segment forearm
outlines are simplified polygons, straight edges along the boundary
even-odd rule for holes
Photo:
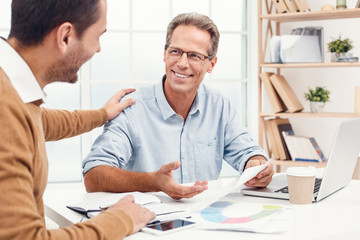
[[[84,177],[84,181],[86,188],[87,192],[133,192],[131,191],[150,192],[159,191],[161,190],[158,185],[156,179],[156,172],[147,173],[139,172],[132,172],[124,170],[119,168],[108,166],[99,166],[93,168],[86,173]]]
[[[95,128],[103,125],[107,120],[107,115],[106,110],[102,108],[98,110],[76,110],[72,112],[64,110],[57,110],[42,108],[42,120],[45,137],[46,141],[54,141],[75,136],[90,131]]]

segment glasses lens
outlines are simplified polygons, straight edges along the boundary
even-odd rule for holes
[[[175,48],[169,47],[168,46],[167,52],[167,56],[172,59],[177,60],[184,54],[182,53],[186,53],[188,61],[192,63],[198,63],[205,60],[208,57],[200,53],[192,52],[184,52],[183,50]]]
[[[194,61],[201,61],[205,59],[205,56],[199,53],[191,52],[190,52],[186,55],[188,55],[188,59],[192,59]]]
[[[169,56],[172,57],[176,57],[178,58],[182,56],[183,52],[182,50],[174,48],[168,48],[168,52],[167,50]]]

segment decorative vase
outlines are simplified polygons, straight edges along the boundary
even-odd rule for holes
[[[325,108],[325,102],[316,102],[310,101],[310,108],[312,113],[319,113],[323,112],[324,106]]]
[[[339,54],[335,52],[331,52],[331,62],[337,62],[338,58],[338,56]]]
[[[331,62],[340,62],[340,58],[344,58],[351,57],[351,53],[345,52],[338,53],[334,52],[331,52]]]

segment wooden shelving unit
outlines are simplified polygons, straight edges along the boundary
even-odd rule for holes
[[[260,67],[263,68],[335,68],[354,67],[360,67],[360,63],[358,62],[351,63],[349,62],[332,62],[330,63],[295,63],[291,64],[271,63],[266,63],[260,64]]]
[[[271,0],[258,0],[258,47],[259,51],[258,56],[258,71],[260,75],[264,68],[274,68],[279,75],[281,68],[337,68],[360,67],[360,63],[358,62],[353,63],[341,62],[307,63],[288,64],[268,63],[264,61],[267,43],[273,35],[280,35],[280,23],[308,21],[329,20],[355,18],[360,18],[360,8],[322,12],[305,12],[274,14],[275,9]],[[293,117],[328,118],[359,118],[360,116],[353,113],[346,113],[334,112],[320,113],[316,114],[308,112],[288,113],[289,112],[279,113],[263,112],[262,107],[262,84],[260,78],[258,79],[259,107],[259,144],[263,147],[268,145],[264,126],[265,118],[270,117],[280,117],[284,118]],[[273,164],[277,167],[278,172],[281,166],[306,166],[325,167],[327,163],[297,162],[286,160],[273,160]],[[265,7],[266,14],[263,13],[263,7]],[[265,36],[263,33],[264,26],[266,27],[265,32]],[[275,25],[275,29],[273,29],[273,25]],[[272,24],[273,21],[276,24]],[[266,141],[264,145],[264,140]]]
[[[299,161],[277,160],[272,160],[272,164],[278,166],[284,166],[288,167],[301,166],[301,167],[314,166],[320,168],[322,168],[326,166],[326,162],[319,163],[315,163],[315,166],[313,162],[303,162]]]
[[[353,113],[344,113],[326,112],[318,113],[304,112],[290,113],[286,112],[282,113],[262,113],[262,111],[259,115],[261,116],[259,117],[285,117],[283,118],[292,117],[301,117],[326,118],[360,118],[360,115],[357,115]]]
[[[292,22],[307,21],[311,21],[339,19],[355,18],[359,18],[360,13],[360,9],[359,8],[356,8],[352,9],[338,10],[322,12],[321,11],[311,12],[284,13],[280,14],[273,14],[269,11],[268,10],[268,14],[262,15],[260,12],[259,18],[261,19],[265,19],[277,22]],[[267,2],[268,9],[272,8],[272,4],[269,5],[269,2]]]

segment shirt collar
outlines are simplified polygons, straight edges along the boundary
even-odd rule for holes
[[[45,99],[46,95],[42,90],[30,68],[27,64],[22,58],[4,39],[0,37],[0,66],[9,78],[13,86],[20,96],[24,103],[28,103],[36,101]]]
[[[155,93],[163,119],[165,120],[176,114],[167,101],[164,91],[163,86],[163,84],[166,78],[165,74],[162,79],[159,83],[155,85]],[[198,111],[200,112],[200,100],[198,96],[201,86],[196,94],[196,95],[190,110],[189,115],[193,115],[194,114]]]

